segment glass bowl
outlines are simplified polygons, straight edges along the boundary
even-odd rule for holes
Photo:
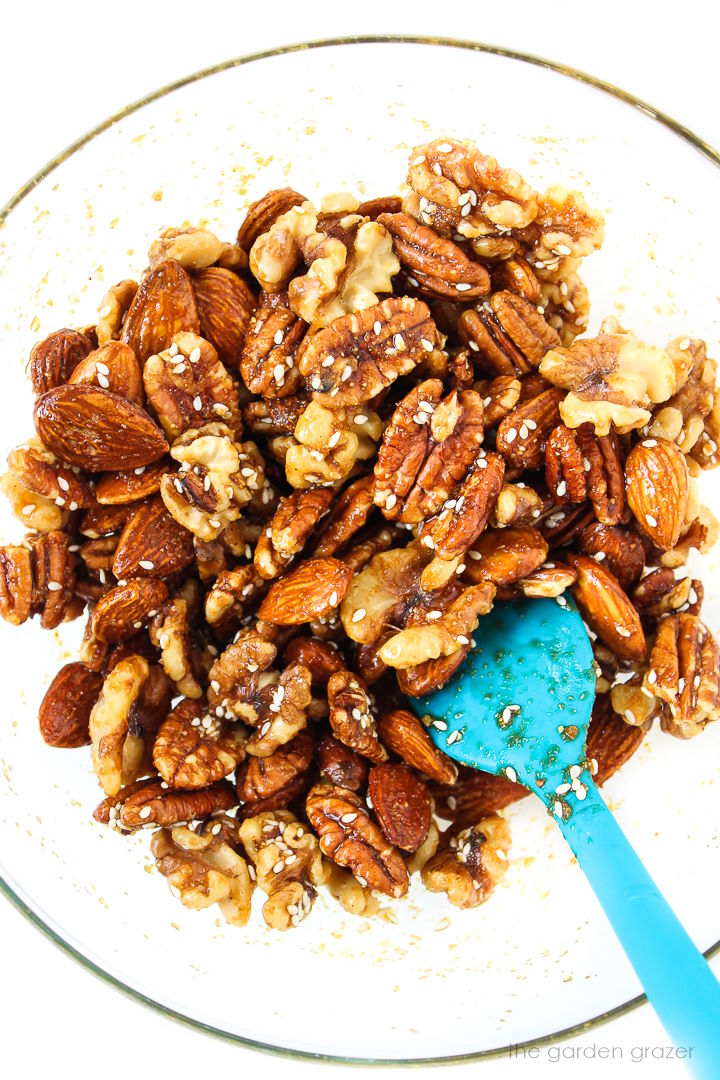
[[[584,271],[593,302],[591,333],[609,312],[658,345],[688,331],[718,346],[718,307],[707,211],[718,194],[718,158],[689,133],[618,91],[530,57],[458,42],[371,40],[312,43],[236,60],[163,89],[106,122],[53,161],[12,200],[0,232],[0,272],[5,382],[0,407],[3,446],[8,450],[31,434],[31,393],[25,367],[31,344],[59,326],[90,324],[107,285],[142,270],[149,242],[164,225],[205,222],[222,237],[233,238],[246,204],[272,187],[291,185],[309,195],[346,189],[367,196],[393,193],[404,178],[409,148],[441,133],[470,137],[539,188],[556,179],[579,188],[606,213],[607,237],[602,251],[588,259]],[[640,1000],[638,982],[551,820],[532,799],[511,810],[514,861],[502,887],[479,910],[459,911],[419,887],[373,922],[351,917],[321,897],[311,918],[285,936],[265,928],[258,910],[242,931],[219,922],[214,911],[186,912],[151,866],[147,833],[127,839],[93,823],[91,813],[99,798],[88,752],[48,750],[37,733],[36,712],[48,681],[79,643],[80,623],[50,635],[31,624],[18,631],[2,625],[4,721],[0,728],[0,870],[4,892],[39,928],[92,971],[161,1012],[231,1039],[282,1052],[352,1060],[421,1061],[492,1055],[515,1045],[560,1036],[606,1019]],[[720,723],[687,744],[655,732],[604,790],[618,818],[700,948],[713,949],[720,935],[714,884],[720,877],[716,789],[720,743]],[[716,562],[706,558],[701,568],[708,592],[704,616],[719,625]],[[703,480],[705,501],[718,497],[713,474]],[[14,540],[22,530],[7,517],[1,535]]]

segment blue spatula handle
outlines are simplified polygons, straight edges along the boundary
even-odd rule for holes
[[[720,1078],[720,985],[704,958],[678,920],[628,841],[594,784],[589,782],[585,801],[572,800],[573,812],[569,819],[558,823],[605,912],[665,1029],[676,1046],[693,1048],[687,1059],[693,1075],[708,1080]]]

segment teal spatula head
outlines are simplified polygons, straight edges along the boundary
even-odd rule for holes
[[[563,597],[497,604],[478,624],[475,646],[447,686],[412,703],[419,716],[432,718],[428,729],[437,747],[464,764],[519,781],[544,801],[576,856],[666,1030],[677,1046],[692,1049],[688,1057],[692,1074],[705,1080],[720,1078],[720,986],[703,957],[677,919],[609,811],[593,781],[586,755],[586,737],[596,689],[592,649],[582,619],[570,601]]]
[[[520,782],[537,794],[557,816],[568,817],[575,799],[583,800],[587,794],[585,747],[587,728],[594,700],[596,680],[592,648],[580,615],[571,600],[537,599],[498,604],[481,621],[476,633],[476,647],[471,651],[453,680],[441,689],[412,703],[420,716],[433,716],[428,731],[437,746],[459,762],[488,772],[501,773]]]

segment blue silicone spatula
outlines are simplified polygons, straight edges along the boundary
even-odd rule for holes
[[[499,603],[479,623],[474,647],[455,676],[444,688],[413,703],[418,715],[434,717],[428,729],[436,745],[457,762],[516,780],[536,794],[554,817],[592,887],[664,1027],[676,1046],[693,1047],[689,1062],[695,1076],[715,1080],[720,1077],[720,984],[637,856],[595,786],[586,756],[586,736],[595,694],[593,652],[582,620],[571,601],[560,598]]]

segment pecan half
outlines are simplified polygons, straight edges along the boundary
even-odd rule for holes
[[[464,311],[458,321],[458,331],[461,341],[468,345],[475,359],[483,369],[501,376],[512,377],[536,369],[547,352],[560,344],[560,337],[539,312],[535,304],[511,292],[503,290],[493,294],[482,306]]]
[[[367,786],[368,768],[367,760],[333,736],[326,734],[321,737],[317,747],[317,759],[321,777],[331,784],[359,793],[364,792]]]
[[[296,355],[308,326],[284,303],[267,301],[257,309],[250,322],[240,360],[240,372],[246,387],[252,393],[261,395],[266,398],[285,398],[301,390],[302,378],[296,364]]]
[[[674,573],[670,568],[660,567],[647,575],[639,582],[631,595],[631,599],[645,622],[653,622],[667,615],[672,615],[681,611],[694,615],[699,614],[703,596],[703,587],[699,581],[690,577],[676,578]]]
[[[649,666],[643,680],[643,689],[665,703],[661,717],[662,729],[680,738],[689,738],[699,733],[708,723],[720,718],[720,651],[714,637],[698,617],[687,614],[679,614],[664,619],[660,622],[649,659]]]
[[[531,470],[541,468],[545,460],[545,452],[547,441],[559,420],[559,406],[563,398],[563,392],[552,388],[523,402],[505,416],[498,427],[496,443],[498,452],[505,458],[508,464]]]
[[[234,382],[209,341],[190,333],[181,333],[174,336],[168,348],[161,352],[150,356],[144,365],[143,378],[148,399],[168,436],[173,440],[188,430],[219,419],[235,431],[241,426],[238,393]]]
[[[143,828],[174,825],[208,818],[221,812],[234,808],[237,802],[232,786],[223,781],[195,791],[180,791],[169,788],[166,782],[153,777],[126,786],[115,795],[104,799],[93,812],[95,820],[123,832],[130,832]]]
[[[407,893],[409,882],[405,863],[396,848],[389,843],[377,825],[373,822],[363,801],[353,792],[341,787],[322,784],[312,788],[306,799],[306,811],[311,824],[320,838],[320,847],[324,855],[354,874],[360,883],[389,896],[400,897]]]
[[[597,562],[606,562],[608,568],[617,579],[624,591],[628,592],[641,576],[645,563],[646,555],[644,545],[637,535],[625,528],[597,523],[588,526],[580,533],[578,544],[580,552],[592,558]]]
[[[373,496],[374,484],[372,476],[365,476],[351,483],[332,503],[328,516],[323,522],[319,532],[319,537],[313,548],[313,554],[317,557],[325,557],[335,555],[365,524],[374,504]]]
[[[281,575],[292,560],[303,548],[316,529],[319,522],[328,511],[335,494],[331,489],[315,489],[306,491],[298,491],[279,501],[277,509],[269,525],[257,541],[254,556],[254,565],[261,577],[270,580]]]
[[[424,303],[407,297],[392,297],[362,311],[336,319],[330,326],[305,339],[298,355],[298,367],[307,379],[316,399],[333,408],[355,405],[373,398],[401,376],[407,374],[438,346],[437,330]]]
[[[393,237],[393,248],[402,265],[410,274],[409,283],[427,295],[468,300],[486,295],[490,289],[490,279],[485,267],[469,259],[462,249],[450,240],[439,236],[431,229],[403,213],[389,214],[380,214],[377,219]]]
[[[335,673],[330,677],[327,688],[330,725],[335,736],[344,744],[374,762],[383,762],[387,760],[387,752],[379,740],[372,704],[367,691],[358,677],[346,670]]]
[[[253,816],[258,813],[285,808],[298,797],[303,788],[304,780],[313,756],[314,738],[306,731],[302,731],[288,743],[279,747],[268,757],[249,756],[238,771],[236,781],[237,794],[242,816]]]

